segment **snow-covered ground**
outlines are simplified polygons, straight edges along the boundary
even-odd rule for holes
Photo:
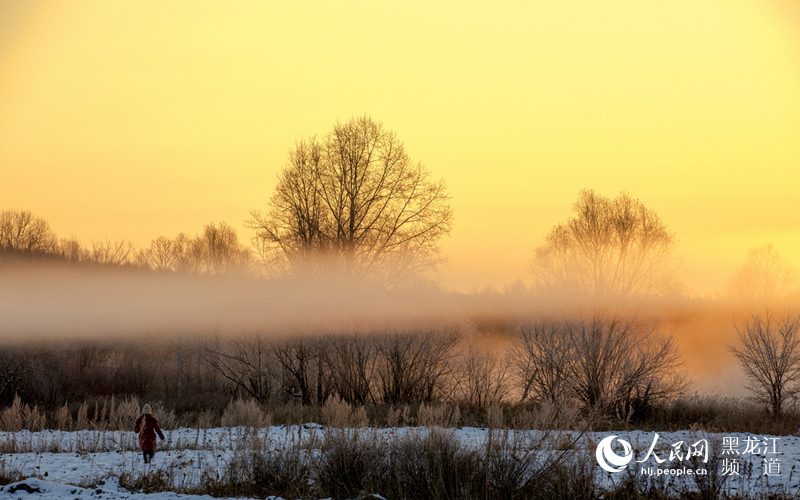
[[[134,433],[89,431],[65,432],[56,431],[0,433],[0,471],[18,471],[29,479],[0,488],[0,498],[23,499],[58,499],[67,498],[168,500],[180,498],[210,498],[164,493],[145,494],[129,492],[120,486],[117,478],[125,474],[132,476],[162,470],[176,486],[188,488],[199,483],[204,473],[221,473],[236,449],[258,440],[269,449],[280,450],[302,443],[312,454],[327,429],[311,424],[304,428],[279,426],[261,429],[225,428],[203,430],[185,429],[166,431],[167,440],[161,442],[153,464],[144,465]],[[646,475],[653,480],[676,484],[694,480],[695,469],[720,470],[726,479],[722,489],[730,494],[764,492],[776,489],[800,492],[800,438],[793,436],[770,436],[742,434],[710,434],[699,432],[660,433],[637,431],[589,433],[580,437],[581,458],[589,461],[601,486],[612,486],[622,481],[626,474]],[[621,467],[623,472],[605,472],[598,463],[597,444],[614,435],[611,459],[622,457],[629,462]],[[477,447],[486,443],[490,431],[482,428],[465,428],[452,430],[463,444]],[[406,428],[363,430],[383,439],[425,431]],[[626,456],[625,445],[618,440],[629,442],[632,455]],[[566,432],[563,437],[568,441],[578,435]],[[709,463],[703,463],[704,451],[708,451]],[[655,439],[653,453],[648,453]]]
[[[180,499],[214,500],[214,497],[208,496],[185,495],[169,492],[152,493],[148,494],[130,492],[119,486],[118,479],[111,477],[101,486],[94,488],[84,488],[33,478],[29,478],[23,481],[8,485],[0,490],[0,497],[9,499],[30,500],[38,499],[45,500],[59,500],[74,499],[79,500],[94,499],[98,500],[103,499],[152,500],[176,500]]]

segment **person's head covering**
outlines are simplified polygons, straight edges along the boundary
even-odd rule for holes
[[[145,404],[143,408],[142,413],[145,415],[152,415],[152,410],[150,405],[149,404]]]

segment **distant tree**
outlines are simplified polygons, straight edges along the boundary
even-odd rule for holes
[[[134,248],[133,244],[124,240],[113,240],[107,239],[103,241],[93,241],[91,250],[89,250],[88,257],[89,261],[104,265],[121,265],[130,263],[131,259],[134,254]]]
[[[299,142],[289,156],[289,163],[279,175],[278,184],[265,213],[253,211],[248,226],[256,231],[256,243],[269,269],[294,275],[306,273],[338,273],[348,277],[372,278],[394,286],[431,272],[439,258],[438,243],[452,228],[452,212],[444,183],[429,181],[430,173],[419,163],[413,163],[395,134],[384,129],[382,124],[364,116],[339,124],[321,140],[313,138]]]
[[[73,238],[63,238],[59,241],[56,252],[59,256],[67,260],[78,262],[89,260],[89,253],[76,238],[72,237]]]
[[[190,243],[190,238],[182,232],[173,239],[163,236],[151,241],[150,246],[139,251],[136,256],[136,260],[139,264],[155,270],[168,270],[177,271],[186,265],[187,253],[187,249]]]
[[[251,270],[253,260],[251,251],[240,243],[235,229],[225,222],[217,224],[213,222],[204,226],[201,233],[192,238],[181,232],[174,238],[162,236],[151,241],[149,246],[138,251],[135,256],[135,261],[140,265],[156,270],[165,270],[180,271],[198,274],[246,274]]]
[[[737,270],[732,277],[728,285],[728,292],[733,298],[741,300],[753,300],[763,302],[782,299],[798,289],[798,273],[781,255],[771,244],[765,244],[759,247],[748,250],[746,260]]]
[[[751,384],[749,388],[758,399],[768,404],[775,418],[780,416],[785,403],[800,394],[800,317],[787,316],[783,320],[775,321],[769,312],[762,315],[752,315],[744,325],[736,327],[741,346],[729,346],[730,350],[738,359]]]
[[[54,252],[57,247],[57,238],[46,221],[42,218],[33,216],[30,211],[22,210],[5,210],[0,213],[0,250],[9,250],[33,254],[37,254]]]
[[[250,251],[239,243],[238,236],[234,228],[222,221],[219,225],[212,223],[205,225],[202,233],[190,241],[187,248],[188,259],[190,262],[189,266],[193,271],[204,274],[247,273],[252,259]]]
[[[624,193],[613,199],[603,197],[590,190],[583,190],[573,208],[575,215],[564,223],[554,227],[547,236],[543,244],[536,249],[531,268],[539,285],[552,290],[596,296],[632,297],[637,296],[660,296],[676,290],[677,284],[673,271],[672,251],[675,245],[674,237],[654,212],[635,199]]]

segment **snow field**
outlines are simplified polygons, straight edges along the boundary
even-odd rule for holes
[[[172,493],[132,493],[119,486],[120,475],[134,476],[161,471],[176,489],[186,491],[199,484],[204,474],[220,475],[236,452],[255,448],[275,452],[298,447],[312,457],[318,453],[326,432],[336,431],[315,424],[303,426],[276,426],[258,429],[243,428],[183,429],[164,431],[167,439],[158,443],[158,450],[153,464],[145,465],[137,445],[136,435],[129,431],[56,431],[0,433],[0,470],[17,471],[29,479],[2,487],[0,497],[17,499],[88,498],[165,500],[191,497]],[[800,438],[796,436],[755,436],[741,433],[715,434],[688,431],[660,433],[654,451],[665,462],[660,464],[647,454],[654,441],[655,432],[622,431],[580,434],[573,432],[554,433],[543,453],[544,459],[568,449],[572,459],[587,461],[600,487],[612,487],[622,482],[627,474],[647,475],[646,479],[667,489],[682,487],[698,479],[676,472],[697,466],[719,470],[723,439],[727,437],[724,457],[737,460],[736,474],[732,473],[729,460],[728,474],[718,478],[722,491],[733,495],[777,491],[800,492]],[[634,455],[626,470],[616,473],[602,471],[595,459],[596,444],[609,435],[630,442]],[[538,431],[490,431],[484,428],[451,429],[461,444],[478,449],[492,439],[508,439],[533,434]],[[701,440],[706,440],[711,450],[708,464],[670,458],[670,450],[684,449]],[[352,429],[387,442],[426,430],[414,428]],[[767,443],[745,452],[747,443]]]

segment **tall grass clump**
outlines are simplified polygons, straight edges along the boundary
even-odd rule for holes
[[[320,416],[323,423],[327,426],[341,428],[348,427],[361,428],[369,425],[369,421],[366,410],[363,406],[354,408],[349,404],[339,398],[330,398],[321,408]]]
[[[266,425],[270,425],[268,417],[255,400],[251,399],[246,400],[242,399],[231,400],[224,411],[221,418],[221,425],[224,427],[236,427],[240,426],[247,427],[261,427]]]
[[[438,428],[432,428],[423,432],[409,433],[395,444],[392,459],[392,491],[397,492],[397,496],[408,500],[469,499],[486,498],[486,485],[480,473],[481,465],[479,456],[474,450],[470,450],[457,439],[453,432]]]
[[[0,411],[0,430],[10,432],[17,432],[26,429],[34,432],[43,430],[47,428],[47,419],[44,412],[40,412],[37,405],[33,405],[23,404],[19,396],[16,395],[11,405]]]
[[[0,424],[2,424],[2,431],[17,432],[22,430],[24,421],[22,415],[22,403],[20,397],[16,396],[11,405],[0,412]]]

